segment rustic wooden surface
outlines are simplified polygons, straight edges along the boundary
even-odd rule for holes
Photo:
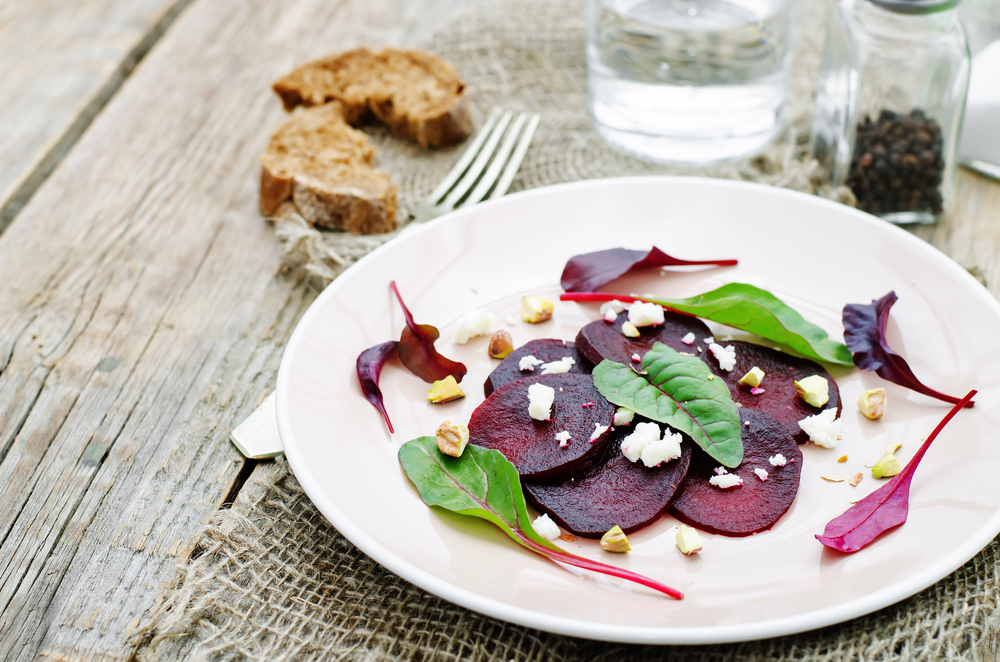
[[[146,20],[124,21],[137,31],[118,56],[121,73],[144,39],[153,47],[128,79],[116,88],[65,155],[50,146],[25,160],[9,181],[28,181],[46,158],[60,161],[0,238],[0,465],[0,656],[9,659],[130,659],[128,635],[152,604],[177,565],[191,554],[190,542],[212,512],[234,498],[249,474],[267,467],[244,462],[228,440],[228,433],[272,388],[283,343],[315,293],[281,271],[278,244],[256,209],[257,155],[283,117],[279,102],[266,91],[271,80],[306,58],[363,43],[413,43],[456,8],[458,1],[195,0],[191,2],[145,2]],[[938,226],[915,231],[966,266],[980,268],[994,293],[1000,292],[1000,184],[962,171],[956,217]],[[106,89],[98,85],[68,119],[61,107],[52,110],[0,104],[0,126],[24,124],[26,114],[56,113],[66,127],[74,126]],[[94,39],[104,40],[103,21],[114,12],[94,15]],[[184,9],[164,32],[164,18],[173,8]],[[42,58],[60,46],[37,43]],[[15,11],[13,1],[0,6],[0,17]],[[39,75],[60,77],[57,69],[37,68]],[[73,132],[63,127],[48,144]],[[71,3],[51,1],[55,13]]]

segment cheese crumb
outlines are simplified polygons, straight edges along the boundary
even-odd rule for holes
[[[656,423],[648,422],[643,422],[637,424],[633,432],[622,440],[621,451],[632,462],[637,462],[640,458],[642,451],[649,443],[660,440],[661,436],[661,432],[659,427]]]
[[[710,336],[703,339],[703,340],[706,345],[710,345],[716,342],[713,336]]]
[[[472,338],[489,334],[492,330],[494,324],[495,318],[494,314],[489,312],[477,309],[468,312],[461,317],[456,325],[453,339],[456,344],[465,344]]]
[[[567,373],[575,363],[575,361],[571,356],[566,356],[559,360],[542,365],[542,375]]]
[[[720,368],[728,372],[733,370],[735,366],[736,360],[735,348],[731,345],[724,347],[715,343],[711,343],[708,348],[719,362]]]
[[[518,323],[519,319],[519,314],[513,313],[506,317],[506,322],[508,326],[514,326]]]
[[[622,333],[627,337],[633,337],[631,338],[639,337],[640,333],[636,327],[629,321],[626,321],[622,324],[621,329]]]
[[[768,472],[760,467],[754,469],[754,472],[761,481],[766,481],[768,478]]]
[[[609,426],[595,423],[595,429],[592,433],[588,441],[592,443],[598,439],[607,429],[608,431]]]
[[[520,359],[518,366],[520,371],[534,371],[534,366],[542,365],[542,361],[531,355],[526,355]]]
[[[786,465],[787,461],[784,455],[779,453],[769,458],[769,462],[772,466],[777,467],[781,467]]]
[[[681,343],[688,345],[693,345],[695,341],[695,336],[692,331],[681,338]]]
[[[651,441],[642,448],[640,455],[643,464],[647,467],[653,467],[665,462],[678,458],[682,453],[680,443],[683,439],[680,433],[670,431],[669,426],[661,439]]]
[[[626,425],[630,425],[634,417],[635,412],[624,407],[619,407],[614,416],[613,425],[617,426]]]
[[[531,417],[536,420],[548,420],[550,416],[551,407],[554,401],[554,389],[544,384],[536,383],[528,386],[528,393],[529,405],[528,410]]]
[[[630,359],[634,362],[641,362],[642,358],[641,356],[636,353],[633,353]]]
[[[567,431],[562,431],[555,435],[555,439],[560,442],[559,444],[560,448],[564,448],[568,446],[571,438],[571,434]]]
[[[728,489],[734,487],[743,485],[743,481],[737,474],[727,474],[712,476],[708,482],[713,485],[722,489]]]
[[[714,469],[714,473],[717,475],[724,475],[728,473],[728,471],[725,467],[719,466]]]
[[[799,427],[806,432],[813,443],[824,448],[833,448],[841,433],[841,419],[836,418],[836,408],[825,409],[820,413],[802,420],[798,422]]]
[[[624,310],[624,304],[619,300],[615,299],[610,301],[602,303],[599,310],[601,314],[607,316],[608,311],[613,311],[616,316]]]
[[[544,514],[534,520],[531,527],[542,537],[551,541],[559,538],[561,533],[559,527],[551,520],[547,514]]]
[[[617,318],[617,314],[612,310],[608,310],[604,315],[604,321],[610,323],[615,322]]]
[[[660,306],[654,303],[642,302],[638,301],[632,304],[628,312],[628,320],[634,327],[652,326],[664,324],[664,309]]]

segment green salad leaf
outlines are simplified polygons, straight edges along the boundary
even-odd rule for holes
[[[519,544],[554,561],[634,581],[678,599],[684,596],[674,589],[639,574],[570,554],[540,536],[532,527],[516,468],[498,451],[469,445],[459,458],[444,455],[438,450],[435,437],[425,436],[406,442],[399,450],[398,457],[405,473],[416,487],[422,499],[427,505],[440,507],[456,513],[485,519],[498,527]]]
[[[637,372],[630,366],[607,360],[602,361],[593,371],[594,384],[603,396],[614,404],[626,407],[647,418],[664,423],[688,435],[713,458],[727,467],[734,468],[742,462],[743,453],[739,415],[725,381],[713,376],[707,365],[696,357],[683,355],[658,341],[642,358],[641,371]]]
[[[854,366],[850,350],[844,344],[831,340],[823,329],[807,321],[796,311],[770,292],[748,284],[730,283],[709,292],[685,299],[660,299],[605,293],[564,293],[559,298],[563,300],[590,301],[608,301],[616,299],[626,302],[639,300],[656,303],[666,308],[734,327],[787,346],[812,359],[845,366]]]

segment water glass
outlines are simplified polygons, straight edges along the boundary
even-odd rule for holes
[[[791,54],[792,0],[588,0],[588,38],[587,42],[588,102],[596,130],[613,146],[644,159],[660,163],[702,164],[735,159],[755,154],[777,138],[784,124]]]

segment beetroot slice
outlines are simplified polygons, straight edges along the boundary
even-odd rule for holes
[[[810,437],[798,427],[798,421],[835,406],[839,418],[842,408],[838,386],[829,373],[818,364],[808,359],[795,357],[773,349],[747,342],[733,341],[718,343],[723,346],[732,345],[736,352],[736,365],[732,371],[722,371],[717,360],[711,352],[705,351],[704,359],[715,374],[723,378],[729,387],[733,401],[747,407],[766,412],[783,423],[788,431],[798,443],[806,443]],[[793,382],[813,375],[818,375],[829,381],[829,402],[820,408],[807,404],[795,391]],[[764,393],[753,395],[749,386],[738,382],[754,365],[766,373],[761,383]]]
[[[536,359],[545,363],[557,361],[567,356],[573,357],[575,363],[568,372],[572,374],[590,374],[594,365],[576,349],[574,342],[552,339],[537,339],[528,342],[515,350],[498,364],[484,383],[484,396],[490,396],[495,389],[506,383],[541,374],[541,366],[535,366],[534,371],[520,371],[519,364],[521,358],[530,355],[534,355]]]
[[[744,457],[740,467],[728,471],[741,477],[744,485],[725,489],[712,485],[709,481],[719,464],[700,449],[696,450],[685,480],[670,506],[669,512],[678,519],[702,531],[730,536],[746,536],[771,528],[794,502],[799,484],[802,460],[802,453],[781,422],[764,412],[741,407],[740,418],[743,428]],[[788,462],[784,467],[771,466],[768,458],[782,453]],[[756,467],[768,472],[768,478],[762,482],[755,473]]]
[[[558,484],[544,485],[524,482],[525,494],[536,509],[547,514],[564,529],[582,537],[599,538],[616,524],[628,534],[657,520],[665,510],[687,473],[692,453],[693,442],[686,438],[682,445],[682,455],[658,467],[648,468],[640,461],[633,463],[620,452],[621,440],[634,430],[630,427],[621,426],[615,429],[604,460],[589,471]]]
[[[587,470],[600,460],[611,435],[607,429],[592,444],[588,441],[597,424],[611,426],[616,408],[597,392],[590,375],[565,373],[533,377],[503,384],[473,412],[469,423],[470,443],[499,451],[515,466],[522,478],[537,480],[558,480]],[[536,421],[528,414],[528,387],[536,382],[553,388],[556,393],[549,421]],[[572,435],[568,446],[561,448],[555,435],[566,430]]]
[[[697,354],[696,347],[700,346],[705,349],[703,338],[710,336],[711,332],[705,324],[696,318],[667,311],[665,315],[665,321],[662,325],[639,328],[640,336],[636,338],[630,338],[624,335],[621,330],[622,323],[627,321],[627,312],[620,313],[615,322],[609,323],[602,320],[588,324],[581,329],[576,338],[577,349],[595,365],[606,359],[627,365],[631,363],[633,354],[644,355],[656,342],[660,342],[680,352]],[[679,341],[690,332],[695,334],[695,345],[687,345]]]

